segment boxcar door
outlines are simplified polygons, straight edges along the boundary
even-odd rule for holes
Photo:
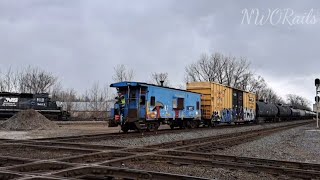
[[[233,116],[233,120],[238,121],[242,121],[243,119],[243,92],[238,90],[235,90],[234,88],[233,93],[233,97],[232,101],[233,99],[232,105],[233,103],[233,110],[232,114]]]
[[[243,97],[243,91],[238,91],[238,119],[241,121],[243,121],[244,112],[243,109],[244,105],[243,102],[244,104]]]
[[[238,103],[239,98],[238,95],[238,91],[234,89],[232,91],[232,117],[233,121],[237,121],[238,111],[238,105],[239,101]]]

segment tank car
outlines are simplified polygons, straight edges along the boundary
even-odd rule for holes
[[[277,106],[275,104],[269,103],[259,101],[256,103],[257,113],[257,122],[259,123],[265,121],[265,122],[276,121],[277,119],[277,115],[279,114]]]
[[[278,121],[290,120],[291,115],[291,111],[289,107],[285,106],[282,106],[282,104],[278,104],[274,105],[278,108],[277,118],[277,122]]]
[[[300,117],[300,111],[298,109],[290,108],[291,112],[291,120],[298,120]]]

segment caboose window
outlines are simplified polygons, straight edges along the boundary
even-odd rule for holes
[[[136,92],[135,91],[131,91],[130,94],[130,101],[134,102],[135,100],[136,102]]]
[[[145,105],[145,100],[146,102],[145,96],[141,96],[140,99],[140,105]]]
[[[150,104],[151,106],[155,106],[155,96],[151,96]]]
[[[178,98],[177,101],[177,109],[183,110],[184,108],[184,98]]]
[[[196,109],[199,110],[200,108],[200,104],[198,100],[196,103]]]

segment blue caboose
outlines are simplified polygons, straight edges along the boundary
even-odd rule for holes
[[[120,82],[109,85],[111,87],[115,87],[120,95],[124,97],[125,103],[121,105],[117,104],[113,110],[113,115],[112,124],[121,125],[122,130],[126,132],[129,130],[140,130],[144,129],[149,130],[157,130],[161,123],[169,124],[171,128],[178,127],[182,128],[187,127],[194,127],[199,126],[201,117],[201,94],[179,89],[172,88],[139,82]]]

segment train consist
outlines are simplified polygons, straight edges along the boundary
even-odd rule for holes
[[[123,104],[116,103],[112,111],[112,119],[109,120],[109,126],[121,126],[122,131],[126,132],[130,130],[157,130],[161,124],[168,124],[172,129],[176,127],[183,128],[195,128],[201,125],[210,126],[214,126],[221,123],[235,124],[244,123],[257,123],[265,121],[279,121],[299,119],[309,119],[315,116],[314,112],[303,110],[281,105],[262,102],[256,102],[256,94],[215,83],[205,82],[196,82],[187,84],[187,90],[177,89],[140,82],[120,82],[109,85],[112,87],[117,88],[118,94],[124,98]]]
[[[18,93],[0,92],[0,118],[2,119],[9,118],[14,115],[14,114],[23,110],[30,109],[34,109],[44,115],[48,118],[54,120],[65,120],[69,119],[70,115],[67,111],[62,110],[62,107],[58,106],[56,101],[52,101],[48,94],[46,93],[37,94],[23,93]]]

